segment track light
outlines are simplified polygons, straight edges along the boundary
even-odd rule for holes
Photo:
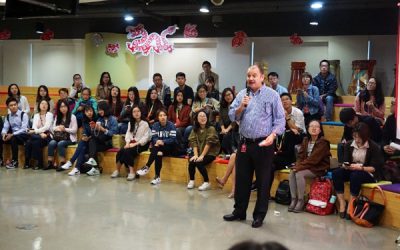
[[[210,11],[208,7],[207,6],[203,6],[198,10],[202,13],[209,13]]]
[[[134,19],[134,17],[132,15],[128,14],[127,13],[124,17],[124,20],[128,22],[135,20]]]
[[[37,34],[43,34],[44,32],[44,24],[40,22],[38,22],[37,24],[36,22],[35,31]]]
[[[310,6],[311,8],[316,10],[317,9],[321,9],[323,7],[323,3],[321,2],[313,2]]]

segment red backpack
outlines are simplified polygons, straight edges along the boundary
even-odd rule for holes
[[[335,201],[331,201],[331,197],[333,192],[333,186],[331,180],[324,178],[316,178],[312,183],[310,189],[309,197],[308,202],[306,206],[306,211],[316,214],[321,215],[328,215],[333,213],[334,209]]]

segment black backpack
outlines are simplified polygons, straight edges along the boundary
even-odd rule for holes
[[[285,205],[289,205],[291,202],[291,196],[290,192],[289,181],[287,180],[285,180],[280,182],[276,191],[275,198],[275,202],[281,204]]]

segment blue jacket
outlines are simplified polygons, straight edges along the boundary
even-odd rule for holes
[[[167,124],[163,127],[159,122],[157,122],[153,124],[151,133],[152,135],[152,144],[155,144],[157,140],[161,140],[166,144],[175,144],[177,143],[176,134],[176,129],[175,125],[171,122],[167,120]]]
[[[82,96],[76,103],[74,108],[72,112],[75,115],[78,111],[77,112],[78,107],[82,106],[83,105],[89,105],[93,107],[95,113],[97,114],[97,101],[93,98],[91,97],[87,100],[86,101],[82,99]]]
[[[97,122],[101,122],[101,126],[107,129],[108,130],[105,134],[105,135],[112,136],[115,134],[118,134],[118,123],[116,117],[115,117],[111,115],[108,119],[107,124],[104,118],[105,117],[99,117],[97,121]]]
[[[307,98],[302,94],[297,94],[297,98],[296,103],[297,101],[297,107],[304,112],[303,110],[305,106],[308,106],[310,115],[313,115],[319,112],[319,92],[317,87],[310,85],[309,86],[307,90],[308,97]]]
[[[91,136],[92,134],[92,129],[89,124],[89,123],[85,121],[82,123],[83,129],[83,134],[87,136]],[[96,115],[93,120],[95,123],[97,120]]]
[[[312,84],[318,88],[320,96],[326,94],[330,96],[336,96],[336,91],[338,87],[337,81],[335,75],[329,72],[328,71],[328,75],[324,79],[320,72],[317,76],[314,77],[313,82]]]

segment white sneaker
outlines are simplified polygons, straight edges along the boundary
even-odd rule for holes
[[[100,173],[99,169],[98,169],[94,167],[86,173],[87,175],[91,176],[95,176],[100,175]]]
[[[207,182],[205,182],[197,189],[200,191],[204,191],[210,189],[211,185]]]
[[[79,175],[80,173],[80,172],[77,168],[73,168],[68,174],[70,176]]]
[[[193,189],[195,185],[195,184],[194,180],[190,180],[187,185],[187,189]]]
[[[95,158],[91,158],[84,164],[87,164],[93,166],[97,166],[97,162],[93,159]]]
[[[112,178],[116,178],[120,176],[119,171],[117,170],[115,170],[110,177]]]
[[[127,181],[131,181],[135,179],[135,174],[133,173],[134,174],[130,173],[129,173],[127,177]]]
[[[160,177],[156,177],[158,178],[154,178],[151,182],[152,185],[156,185],[161,183],[161,181]]]
[[[72,165],[73,164],[69,161],[66,162],[66,163],[61,166],[61,168],[65,170],[69,169]]]
[[[147,166],[142,167],[139,171],[138,169],[137,173],[138,175],[142,176],[146,175],[149,171],[149,167]]]

